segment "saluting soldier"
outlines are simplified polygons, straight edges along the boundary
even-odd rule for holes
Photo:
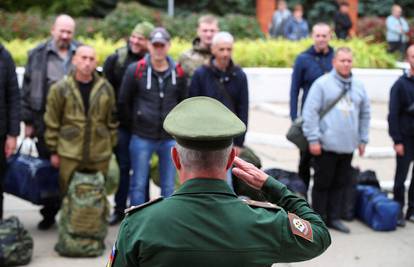
[[[276,262],[290,262],[307,260],[319,255],[327,249],[331,242],[329,233],[323,221],[308,205],[306,201],[289,191],[285,186],[252,165],[236,157],[232,142],[232,138],[245,132],[246,128],[239,118],[217,100],[207,97],[194,97],[183,101],[172,110],[164,121],[164,129],[176,139],[177,143],[172,150],[172,157],[179,174],[181,186],[171,197],[157,200],[129,209],[120,229],[108,266],[123,267],[148,266],[270,266]],[[226,172],[234,162],[235,166],[233,173],[253,187],[262,191],[271,203],[247,201],[238,198],[226,183]]]

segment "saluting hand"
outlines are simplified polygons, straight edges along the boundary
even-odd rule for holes
[[[256,189],[260,190],[267,179],[268,175],[264,172],[256,167],[254,165],[243,160],[238,157],[236,157],[234,161],[235,166],[232,170],[233,174],[245,182],[250,186]]]

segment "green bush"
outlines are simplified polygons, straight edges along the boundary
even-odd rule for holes
[[[297,55],[306,49],[312,44],[312,40],[306,39],[299,42],[294,42],[286,40],[267,40],[260,39],[256,40],[240,40],[235,43],[234,54],[234,62],[244,67],[291,67]],[[342,41],[334,40],[332,43],[334,47],[345,46],[349,46],[354,52],[354,66],[364,68],[393,68],[395,65],[395,59],[393,55],[386,54],[385,44],[369,44],[369,40],[361,39],[353,39],[349,41]],[[105,39],[100,34],[92,38],[79,38],[84,43],[90,45],[96,48],[99,64],[102,64],[107,56],[115,51],[115,49],[125,45],[125,41],[121,40],[115,42],[109,39]],[[27,56],[27,51],[35,46],[40,40],[26,39],[28,40],[16,40],[1,42],[11,51],[15,61],[18,66],[22,66],[26,64]],[[191,42],[180,39],[173,39],[170,54],[176,60],[181,53],[187,50],[191,47]]]

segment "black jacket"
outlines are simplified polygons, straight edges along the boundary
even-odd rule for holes
[[[189,93],[189,97],[200,96],[208,96],[216,99],[222,103],[236,114],[240,120],[244,122],[247,128],[248,122],[249,101],[248,98],[248,86],[246,74],[244,72],[240,67],[236,66],[231,62],[230,67],[225,72],[218,70],[211,61],[210,64],[199,67],[194,73],[191,82]],[[244,144],[245,134],[234,138],[234,144],[237,146],[243,147]]]
[[[352,27],[352,22],[348,14],[344,14],[340,12],[337,12],[335,15],[334,19],[335,27],[335,33],[338,39],[346,39],[348,36],[349,35],[349,31]]]
[[[6,135],[14,136],[18,136],[20,131],[20,92],[18,86],[16,71],[14,62],[9,52],[0,44],[0,137],[4,137]],[[0,153],[4,153],[1,150]]]
[[[103,68],[103,72],[105,76],[114,88],[115,92],[116,99],[118,99],[119,92],[124,74],[127,68],[130,64],[135,63],[142,59],[145,54],[133,54],[129,46],[125,46],[116,50],[116,52],[110,55],[105,61]],[[125,128],[128,128],[128,122],[124,120],[121,116],[117,116],[119,117],[120,125]],[[119,107],[116,108],[119,110]]]
[[[40,44],[29,52],[28,61],[25,70],[22,91],[22,120],[26,123],[33,124],[36,136],[41,136],[44,134],[45,126],[43,120],[43,116],[45,112],[46,100],[48,91],[47,80],[47,61],[48,49],[47,51],[48,44],[53,40],[49,40]],[[71,45],[74,49],[80,44],[74,40]]]
[[[158,140],[172,138],[163,128],[163,123],[166,116],[176,105],[187,97],[186,78],[184,73],[180,65],[176,65],[172,59],[168,57],[169,69],[160,77],[153,69],[150,62],[150,56],[146,55],[143,59],[136,63],[129,65],[124,76],[118,98],[119,115],[123,120],[127,121],[132,133],[141,137]]]
[[[390,92],[389,109],[388,121],[389,127],[389,134],[393,140],[396,145],[402,143],[404,137],[410,136],[413,137],[414,135],[414,77],[409,74],[405,74],[396,81],[392,87]],[[409,108],[412,104],[412,112],[409,111]]]

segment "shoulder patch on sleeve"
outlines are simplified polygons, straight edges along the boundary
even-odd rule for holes
[[[275,204],[268,202],[263,202],[247,199],[241,199],[242,201],[243,202],[248,205],[254,207],[259,207],[269,209],[281,209],[280,207]]]
[[[311,242],[313,242],[313,234],[312,230],[311,225],[307,220],[302,219],[295,214],[291,213],[288,213],[288,217],[291,228],[293,234],[301,237]]]
[[[137,206],[132,206],[129,208],[125,210],[125,214],[128,215],[133,213],[136,212],[136,211],[153,204],[159,202],[163,200],[163,197],[159,197],[151,200],[147,202]]]

